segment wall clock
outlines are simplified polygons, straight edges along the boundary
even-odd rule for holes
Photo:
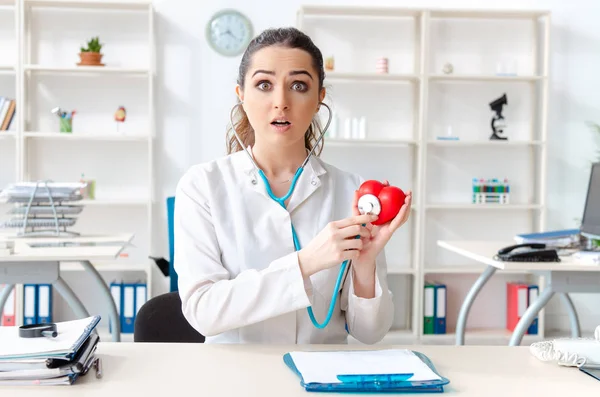
[[[240,12],[232,9],[224,9],[212,16],[206,27],[206,36],[211,48],[220,54],[226,56],[234,56],[242,54],[253,37],[253,28],[249,19]]]

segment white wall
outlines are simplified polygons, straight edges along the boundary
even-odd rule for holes
[[[238,9],[250,17],[257,32],[269,27],[295,25],[297,8],[303,3],[297,0],[275,2],[266,0],[205,2],[190,0],[155,1],[158,42],[157,121],[157,171],[160,200],[172,194],[179,178],[190,165],[225,154],[225,134],[229,111],[234,102],[234,90],[239,59],[221,57],[209,48],[204,35],[205,24],[212,14],[221,8],[232,7]],[[586,188],[589,164],[595,154],[595,140],[585,125],[586,120],[600,121],[600,30],[597,25],[600,18],[600,3],[592,0],[538,0],[470,1],[466,0],[394,1],[371,1],[369,5],[414,7],[493,8],[530,9],[547,9],[552,11],[549,141],[548,228],[563,228],[576,226],[575,219],[581,216]],[[574,296],[574,302],[580,312],[580,321],[586,330],[600,324],[600,313],[595,296]],[[547,311],[548,327],[567,327],[566,313],[555,298]],[[157,253],[167,255],[166,230],[157,229]],[[319,4],[342,5],[364,5],[364,1],[330,1]],[[157,216],[164,219],[164,212],[161,207],[157,209]]]

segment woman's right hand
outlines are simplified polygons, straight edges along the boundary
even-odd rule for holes
[[[341,263],[346,260],[352,260],[357,258],[363,245],[362,238],[369,238],[371,234],[368,228],[364,226],[373,222],[377,219],[377,215],[369,215],[365,214],[351,217],[337,221],[331,222],[312,240],[305,247],[298,251],[298,258],[300,267],[303,277],[308,277],[322,270],[328,269]],[[360,239],[355,238],[360,235]]]

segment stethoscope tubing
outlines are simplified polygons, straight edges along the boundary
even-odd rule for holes
[[[304,161],[294,175],[287,193],[282,197],[275,196],[267,179],[264,173],[258,166],[248,150],[244,145],[236,130],[233,120],[233,114],[236,108],[243,105],[243,101],[233,106],[230,115],[230,119],[231,127],[240,146],[249,158],[253,165],[256,171],[263,181],[269,197],[278,203],[285,209],[285,201],[290,197],[294,190],[298,180],[310,158],[322,140],[332,120],[332,112],[329,106],[321,102],[320,105],[325,106],[328,110],[328,120],[325,127],[311,150]],[[307,309],[309,316],[314,326],[319,329],[325,328],[330,323],[337,300],[338,292],[348,264],[348,259],[342,263],[336,282],[329,310],[323,323],[319,323],[315,318],[311,305]],[[297,252],[301,249],[299,241],[293,224],[291,224],[294,247]]]

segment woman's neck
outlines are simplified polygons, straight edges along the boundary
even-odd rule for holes
[[[277,147],[266,147],[256,143],[252,148],[252,154],[257,164],[263,171],[268,179],[272,182],[285,182],[291,179],[305,159],[307,154],[304,145],[285,148]]]

